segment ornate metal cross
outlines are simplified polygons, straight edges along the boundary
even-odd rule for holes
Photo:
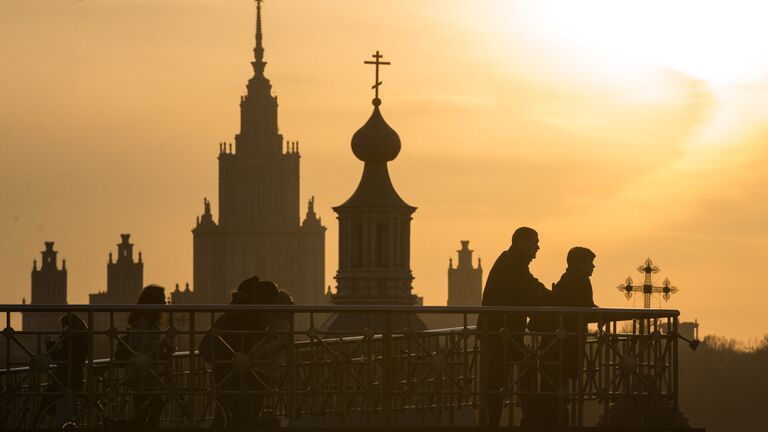
[[[364,64],[371,64],[375,65],[375,83],[372,87],[375,91],[375,99],[379,100],[379,86],[383,83],[379,79],[379,65],[391,65],[391,62],[386,62],[380,61],[383,57],[377,49],[375,54],[371,56],[376,60],[374,61],[364,61]]]
[[[624,284],[617,286],[618,290],[624,293],[628,301],[636,293],[642,293],[644,298],[644,308],[650,308],[652,295],[657,294],[662,294],[663,300],[668,301],[673,293],[678,292],[678,288],[672,286],[669,279],[665,278],[661,286],[654,286],[652,280],[652,275],[657,273],[661,270],[654,265],[651,259],[647,258],[643,264],[636,269],[645,276],[643,285],[633,285],[633,279],[629,275]]]

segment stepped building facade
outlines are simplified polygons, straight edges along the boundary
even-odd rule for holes
[[[458,262],[455,267],[452,259],[449,260],[448,276],[448,306],[477,306],[481,305],[482,299],[482,275],[483,271],[479,258],[477,262],[477,267],[474,267],[472,261],[473,251],[469,249],[469,240],[461,240],[461,249],[457,251],[458,255]]]
[[[62,305],[67,304],[67,276],[66,261],[62,259],[61,268],[58,264],[57,253],[54,249],[54,242],[48,240],[45,244],[45,250],[41,252],[41,264],[39,269],[37,259],[33,263],[33,268],[31,274],[31,295],[29,305]],[[33,313],[24,313],[22,317],[22,328],[26,331],[37,331],[54,330],[60,328],[59,319],[62,313],[54,312],[35,312]]]
[[[309,201],[304,221],[300,221],[300,155],[298,142],[286,142],[278,128],[278,98],[272,95],[270,82],[264,75],[265,66],[261,17],[261,1],[257,5],[256,29],[252,79],[248,81],[246,94],[240,98],[240,131],[235,136],[234,149],[231,143],[220,143],[218,156],[219,172],[218,220],[215,220],[209,200],[204,200],[204,209],[193,230],[193,272],[194,302],[208,304],[229,303],[231,293],[242,280],[255,275],[276,282],[280,287],[289,290],[298,304],[316,304],[325,302],[324,284],[325,280],[324,268],[325,228],[314,211],[314,198]]]
[[[89,303],[96,305],[129,304],[135,304],[143,287],[143,275],[144,265],[140,251],[137,260],[133,255],[134,244],[130,242],[130,234],[121,234],[121,242],[117,244],[117,260],[110,251],[107,266],[107,287],[105,291],[89,294]]]

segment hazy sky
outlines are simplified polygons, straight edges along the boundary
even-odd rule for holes
[[[569,246],[586,245],[598,253],[593,281],[597,303],[606,306],[632,306],[616,288],[649,255],[680,290],[667,305],[681,310],[684,319],[700,319],[702,334],[715,333],[750,341],[768,332],[764,270],[768,257],[768,133],[768,29],[763,22],[768,6],[746,1],[475,1],[267,0],[263,8],[267,71],[280,102],[279,126],[286,139],[300,141],[302,156],[302,201],[315,194],[318,212],[327,226],[327,284],[332,284],[337,262],[337,223],[330,207],[341,203],[354,191],[363,166],[350,152],[350,138],[370,114],[372,70],[361,63],[378,48],[393,65],[383,70],[382,113],[402,139],[403,150],[390,167],[394,184],[406,202],[417,207],[412,228],[412,264],[415,290],[430,304],[446,303],[448,259],[466,238],[488,269],[517,226],[528,225],[539,229],[542,249],[531,270],[548,286],[560,276]],[[233,140],[239,123],[238,102],[251,71],[255,7],[249,0],[0,0],[0,274],[4,275],[0,302],[16,303],[29,294],[29,271],[45,240],[54,240],[69,269],[69,303],[87,303],[87,293],[105,289],[107,256],[125,231],[145,256],[145,283],[192,282],[192,227],[206,196],[217,204],[217,142]]]

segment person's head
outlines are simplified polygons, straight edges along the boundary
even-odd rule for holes
[[[278,293],[275,302],[276,305],[294,305],[295,303],[294,299],[292,297],[289,292],[281,289]]]
[[[260,281],[259,276],[253,276],[249,278],[242,281],[239,285],[236,291],[232,293],[232,304],[251,304],[252,302],[251,294],[257,285]]]
[[[519,227],[513,234],[511,248],[522,256],[530,261],[534,259],[539,249],[539,241],[538,234],[534,229],[527,227]]]
[[[165,288],[159,285],[153,284],[145,286],[140,295],[138,299],[137,304],[166,304]]]
[[[587,248],[578,246],[570,249],[567,255],[567,261],[568,269],[575,272],[580,275],[590,277],[592,274],[595,267],[594,260],[596,256],[594,252]]]
[[[251,302],[254,304],[275,304],[280,290],[278,286],[273,281],[259,281],[253,288],[250,293],[251,297]]]
[[[80,316],[72,313],[68,313],[61,316],[59,320],[63,329],[82,330],[87,330],[87,326]]]
[[[143,288],[137,301],[137,305],[161,305],[166,304],[165,288],[159,285],[151,284]],[[129,313],[128,320],[129,325],[133,326],[142,318],[147,320],[151,326],[158,327],[165,321],[165,315],[159,311],[136,310]]]

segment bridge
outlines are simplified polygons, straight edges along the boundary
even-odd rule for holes
[[[101,306],[79,305],[0,305],[5,321],[0,342],[0,430],[33,430],[69,427],[104,429],[134,425],[139,418],[152,428],[197,429],[319,429],[491,429],[484,420],[489,400],[503,398],[502,427],[519,427],[523,407],[548,406],[551,426],[565,430],[628,428],[623,430],[674,430],[690,426],[678,407],[678,310],[487,307],[184,305],[130,305]],[[88,328],[29,330],[13,328],[21,314],[41,317],[79,315]],[[128,313],[161,313],[166,318],[158,328],[128,331],[124,323]],[[331,314],[354,314],[361,327],[350,331],[329,331],[322,326]],[[214,323],[223,314],[258,318],[261,325],[235,329]],[[532,330],[509,325],[510,317],[525,315],[551,325]],[[495,316],[503,323],[498,330],[474,323]],[[487,372],[492,364],[502,368],[491,383]],[[428,330],[411,325],[417,321],[436,327]]]

